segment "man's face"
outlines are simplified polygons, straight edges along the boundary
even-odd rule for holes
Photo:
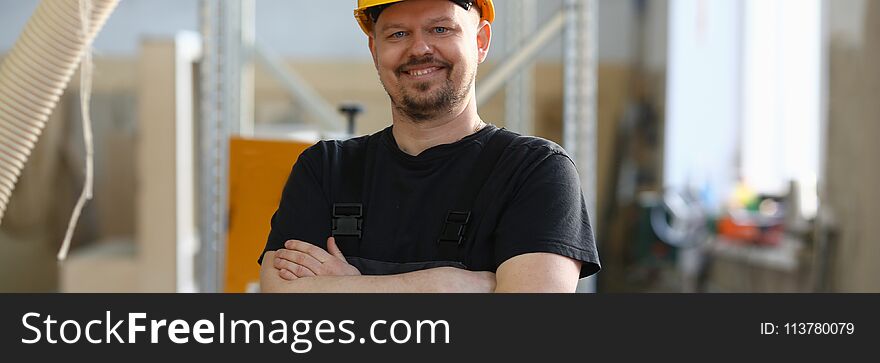
[[[370,46],[380,79],[394,106],[415,121],[426,121],[447,113],[467,102],[472,91],[478,65],[487,55],[491,31],[487,22],[481,22],[478,10],[474,7],[469,12],[449,0],[407,0],[393,5],[384,10],[374,26],[373,36],[370,40]]]

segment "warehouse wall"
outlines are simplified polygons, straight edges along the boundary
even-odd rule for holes
[[[832,242],[831,288],[836,291],[859,292],[880,292],[880,266],[877,262],[880,257],[880,224],[876,220],[880,213],[880,169],[877,158],[880,153],[880,144],[876,141],[880,132],[880,104],[877,100],[880,93],[880,69],[877,65],[880,58],[880,1],[837,0],[829,1],[831,38],[830,43],[829,102],[826,144],[824,199],[832,214],[839,235]]]

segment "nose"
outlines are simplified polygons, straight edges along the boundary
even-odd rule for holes
[[[419,35],[414,35],[412,43],[410,49],[410,56],[416,58],[431,54],[433,54],[433,48],[423,36]]]

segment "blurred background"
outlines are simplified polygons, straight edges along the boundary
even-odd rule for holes
[[[562,144],[577,162],[591,211],[604,270],[578,287],[586,292],[880,292],[880,222],[880,169],[878,165],[880,126],[880,2],[863,0],[495,0],[497,14],[490,57],[480,68],[477,85],[481,116],[485,121],[525,134],[540,136]],[[23,168],[0,225],[0,292],[239,292],[256,290],[257,263],[282,186],[298,153],[318,140],[372,133],[390,125],[390,104],[376,76],[365,37],[352,17],[355,0],[121,0],[95,39],[90,113],[94,136],[94,198],[83,208],[66,261],[55,258],[83,184],[86,153],[83,139],[79,75],[72,76]],[[0,61],[10,55],[41,2],[37,0],[0,0]]]

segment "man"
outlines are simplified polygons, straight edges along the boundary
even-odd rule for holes
[[[486,59],[491,42],[494,7],[491,0],[360,0],[356,16],[368,39],[375,67],[392,104],[392,126],[376,134],[345,141],[323,141],[304,152],[294,166],[272,221],[272,229],[261,262],[261,285],[263,292],[574,292],[579,278],[598,272],[599,262],[574,163],[557,144],[538,138],[520,136],[484,123],[477,113],[474,83],[478,65]]]

